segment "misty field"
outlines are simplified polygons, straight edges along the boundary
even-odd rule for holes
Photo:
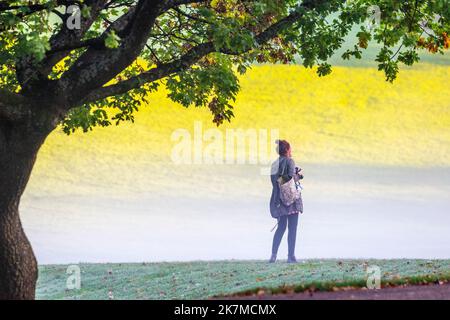
[[[450,186],[450,88],[448,84],[450,69],[447,65],[425,64],[414,68],[402,70],[395,84],[386,83],[381,73],[372,68],[336,67],[330,76],[321,79],[313,71],[297,66],[255,66],[241,80],[241,91],[235,103],[235,118],[218,129],[223,132],[227,129],[279,130],[281,137],[291,141],[295,162],[305,170],[304,193],[305,212],[300,219],[297,246],[297,258],[393,258],[449,259],[450,218],[448,214]],[[163,91],[149,96],[149,104],[142,106],[133,124],[97,129],[86,134],[79,132],[67,137],[61,130],[53,131],[38,156],[37,163],[21,204],[22,220],[41,264],[116,262],[268,259],[273,233],[269,232],[275,223],[268,210],[271,187],[268,177],[260,173],[260,165],[174,164],[170,156],[175,142],[170,139],[174,131],[184,129],[193,134],[194,124],[200,122],[204,130],[214,128],[208,108],[185,108],[169,101]],[[285,258],[285,240],[279,256]],[[273,149],[274,141],[266,141]]]
[[[438,283],[450,280],[450,260],[307,260],[302,263],[294,265],[280,261],[275,264],[269,264],[263,261],[204,261],[169,263],[102,264],[80,264],[81,276],[81,289],[67,289],[66,282],[69,276],[66,272],[67,265],[55,265],[41,266],[37,292],[37,299],[201,299],[238,293],[268,293],[300,291],[309,289],[326,290],[344,286],[363,287],[367,285],[367,267],[379,266],[382,285],[391,284],[415,284]]]

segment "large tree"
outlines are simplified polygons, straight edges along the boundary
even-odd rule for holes
[[[448,47],[449,8],[447,0],[381,1],[357,0],[352,1],[296,0],[138,0],[62,0],[18,1],[0,1],[0,299],[33,299],[38,272],[37,263],[30,244],[22,228],[18,210],[20,198],[26,186],[38,152],[48,135],[59,126],[68,134],[79,128],[87,132],[97,125],[105,126],[131,120],[145,96],[165,85],[171,99],[185,106],[207,106],[211,111],[215,123],[219,124],[233,116],[231,104],[239,89],[237,73],[242,73],[254,63],[300,63],[307,67],[317,66],[319,77],[331,73],[329,59],[342,45],[347,35],[356,28],[357,32],[351,48],[340,53],[343,59],[360,58],[366,48],[374,42],[379,50],[376,61],[388,81],[395,80],[399,64],[411,65],[419,60],[418,50],[423,48],[433,53],[441,52]]]

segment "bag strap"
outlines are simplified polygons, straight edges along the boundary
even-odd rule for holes
[[[283,176],[285,174],[283,174],[286,170],[287,172],[287,164],[286,164],[283,169],[281,173],[280,175],[279,173],[279,176]]]
[[[277,218],[277,222],[274,227],[270,230],[270,232],[274,232],[272,231],[275,230],[275,229],[278,225],[279,221],[278,223],[279,219],[280,218]]]
[[[286,163],[281,173],[280,175],[279,173],[279,178],[284,176],[284,175],[288,176],[288,171],[287,173],[288,165],[287,163]],[[284,182],[290,181],[288,180]],[[286,161],[288,161],[287,159]]]

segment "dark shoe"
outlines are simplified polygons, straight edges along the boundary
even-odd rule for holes
[[[287,263],[298,263],[298,261],[297,261],[295,256],[288,256]]]
[[[269,263],[275,263],[276,261],[277,255],[276,254],[272,254],[269,260]]]

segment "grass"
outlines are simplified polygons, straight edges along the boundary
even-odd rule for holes
[[[122,264],[80,264],[81,274],[81,290],[66,290],[67,273],[67,265],[41,265],[37,293],[37,299],[202,299],[239,293],[244,294],[259,293],[263,292],[268,293],[297,292],[309,289],[320,290],[332,290],[342,287],[365,287],[367,277],[366,270],[368,266],[379,266],[381,271],[381,280],[384,285],[426,283],[450,280],[450,260],[408,260],[404,259],[388,260],[309,260],[301,264],[287,264],[281,261],[275,264],[269,264],[263,261],[214,261],[174,262]]]

